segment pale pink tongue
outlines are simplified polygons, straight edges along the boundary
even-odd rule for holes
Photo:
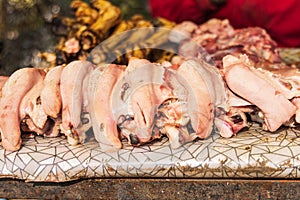
[[[240,96],[257,106],[264,114],[264,124],[269,131],[276,131],[280,126],[291,118],[296,112],[296,108],[274,85],[270,83],[269,79],[262,74],[258,73],[257,69],[252,68],[244,59],[229,55],[223,58],[225,78],[226,83],[231,90]],[[242,77],[242,79],[238,79],[235,77]],[[272,99],[272,103],[270,103],[270,99]]]
[[[114,119],[118,120],[120,116],[125,116],[130,115],[134,117],[135,128],[129,127],[132,123],[124,123],[120,130],[124,129],[124,136],[130,140],[130,136],[141,143],[149,142],[152,137],[153,122],[157,108],[164,101],[172,96],[172,90],[164,85],[164,74],[165,70],[163,66],[151,63],[142,59],[135,59],[130,61],[130,62],[124,76],[116,85],[112,95],[112,104]],[[131,132],[129,135],[128,131]]]
[[[124,73],[124,68],[118,65],[110,64],[103,70],[99,67],[94,70],[90,75],[89,94],[89,98],[88,110],[90,113],[90,117],[92,122],[93,130],[96,139],[99,143],[100,147],[108,151],[114,151],[118,149],[122,146],[117,128],[117,121],[113,117],[113,109],[111,104],[113,100],[112,93],[115,88],[116,83],[123,77]]]

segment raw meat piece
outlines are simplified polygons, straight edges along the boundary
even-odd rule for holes
[[[29,127],[31,127],[34,125],[38,129],[43,129],[44,126],[47,120],[47,115],[42,108],[40,95],[44,85],[44,75],[40,75],[38,78],[36,75],[37,82],[32,87],[24,96],[21,102],[20,107],[20,119],[24,119],[27,117],[29,117],[33,125]]]
[[[230,54],[232,55],[247,54],[253,65],[258,68],[271,69],[282,68],[286,66],[279,62],[281,62],[277,48],[277,44],[272,39],[264,29],[257,27],[252,27],[240,29],[234,29],[230,24],[228,20],[211,19],[195,28],[195,24],[187,26],[184,24],[189,24],[192,22],[183,22],[177,25],[173,28],[175,33],[180,33],[187,36],[177,41],[171,33],[169,39],[172,41],[180,44],[179,51],[180,55],[185,56],[191,56],[198,57],[196,56],[207,57],[207,61],[214,61],[219,68],[223,68],[221,63],[223,57]],[[207,51],[203,54],[203,47]],[[201,55],[196,55],[197,51]],[[185,28],[187,27],[194,27],[192,28]],[[210,55],[204,55],[208,53]]]
[[[30,89],[40,80],[44,73],[40,70],[35,68],[23,68],[13,73],[7,81],[2,89],[2,97],[0,101],[0,118],[1,116],[0,125],[1,133],[2,145],[5,149],[10,151],[14,151],[18,150],[21,146],[21,141],[20,122],[19,109],[21,102],[23,98]]]
[[[268,79],[258,75],[252,71],[250,66],[241,59],[228,55],[223,58],[223,63],[225,76],[225,80],[228,86],[233,92],[255,105],[260,109],[261,109],[264,115],[264,129],[271,131],[275,131],[282,125],[289,120],[294,115],[296,111],[296,107],[275,87],[268,80]]]
[[[80,132],[82,110],[83,102],[84,104],[83,90],[82,85],[83,87],[84,80],[95,67],[93,64],[87,61],[73,61],[63,68],[61,75],[60,84],[60,92],[62,100],[62,124],[61,128],[63,133],[67,135],[69,140],[72,144],[76,144],[80,141],[86,139],[84,133]]]
[[[62,66],[58,66],[53,68],[48,71],[44,80],[44,86],[41,93],[41,103],[45,113],[49,116],[54,117],[52,118],[57,118],[58,116],[61,111],[62,103],[60,91],[60,80],[62,71],[64,67]]]
[[[164,85],[163,75],[164,77],[164,68],[159,65],[151,63],[147,60],[141,59],[131,59],[125,71],[125,75],[116,86],[114,94],[113,109],[115,121],[117,119],[122,136],[128,139],[131,144],[136,145],[151,141],[154,138],[160,137],[161,134],[157,133],[159,137],[152,133],[152,129],[154,124],[154,117],[159,105],[167,99],[173,96],[170,89]]]
[[[122,78],[124,71],[123,67],[111,64],[106,67],[103,72],[101,67],[95,69],[90,76],[88,97],[89,99],[89,104],[88,109],[90,113],[93,129],[95,137],[99,144],[101,148],[110,151],[121,148],[121,144],[117,127],[117,122],[113,119],[112,96],[113,91],[116,84],[120,78]]]

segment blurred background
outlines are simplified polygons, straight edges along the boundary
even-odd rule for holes
[[[52,51],[57,43],[58,41],[56,36],[52,31],[53,24],[52,19],[57,16],[69,16],[73,14],[70,8],[71,0],[0,0],[0,75],[9,75],[16,70],[23,67],[34,66],[37,62],[39,52]],[[109,1],[120,8],[124,19],[128,19],[135,14],[141,14],[146,18],[150,17],[149,11],[146,0],[111,0]]]

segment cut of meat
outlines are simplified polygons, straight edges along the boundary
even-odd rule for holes
[[[81,125],[81,121],[82,107],[84,102],[83,91],[82,85],[83,87],[84,80],[95,67],[93,64],[87,61],[74,61],[65,66],[62,71],[60,81],[60,92],[62,100],[62,131],[69,137],[73,137],[74,141],[70,138],[74,143],[75,144],[81,140],[84,140],[84,133],[78,132]]]
[[[20,118],[25,120],[26,116],[30,118],[32,123],[39,129],[43,129],[44,126],[47,120],[47,115],[44,111],[41,104],[41,99],[40,95],[44,85],[44,76],[40,75],[39,77],[37,76],[35,77],[37,81],[33,86],[24,96],[21,102],[20,107]]]
[[[110,151],[121,148],[121,143],[118,132],[117,127],[117,122],[114,120],[113,115],[112,101],[113,101],[112,95],[115,86],[119,79],[123,77],[124,71],[123,67],[111,64],[107,66],[102,72],[100,67],[95,69],[90,76],[89,87],[89,94],[88,92],[89,104],[88,109],[90,113],[92,124],[93,129],[95,137],[99,144],[101,148],[105,150]]]
[[[225,80],[229,88],[234,92],[240,96],[247,100],[261,109],[264,115],[264,129],[271,131],[275,131],[282,125],[289,120],[294,115],[296,111],[296,107],[279,91],[269,82],[267,78],[263,78],[263,76],[259,76],[251,70],[249,66],[244,61],[233,56],[228,55],[223,58],[223,63],[225,76]],[[272,103],[269,103],[271,99]]]
[[[181,65],[180,66],[177,71],[181,78],[180,78],[184,85],[188,86],[187,90],[189,91],[187,103],[188,103],[188,114],[191,120],[191,124],[197,136],[201,138],[205,138],[210,135],[213,127],[214,114],[214,110],[216,99],[217,94],[214,87],[212,82],[215,78],[211,76],[207,76],[208,74],[202,66],[199,66],[198,63],[192,60],[188,60]],[[221,96],[223,91],[220,91]]]
[[[60,91],[60,79],[62,71],[64,67],[62,66],[58,66],[53,68],[48,71],[44,80],[44,85],[41,94],[41,103],[45,113],[49,116],[54,117],[52,118],[57,118],[58,116],[61,111],[62,103]]]
[[[180,44],[179,52],[182,52],[184,57],[192,56],[198,52],[194,50],[204,48],[209,55],[209,58],[214,61],[219,68],[223,68],[221,63],[223,57],[230,54],[232,55],[247,54],[250,60],[255,67],[259,68],[272,69],[285,66],[281,62],[277,48],[277,45],[267,33],[264,29],[257,27],[252,27],[240,29],[234,29],[230,24],[228,20],[211,19],[201,25],[189,24],[193,22],[183,22],[173,27],[174,33],[182,33],[176,35],[184,35],[189,36],[177,41],[171,33],[169,39],[172,41]],[[203,56],[203,49],[199,53]],[[192,54],[187,54],[189,52]]]
[[[153,64],[146,60],[142,59],[131,59],[125,71],[125,75],[116,86],[115,93],[114,91],[113,106],[115,121],[117,119],[122,136],[128,139],[131,144],[138,145],[151,141],[152,139],[160,136],[153,135],[152,130],[154,123],[154,117],[159,105],[167,99],[173,97],[171,91],[164,83],[163,77],[164,75],[164,67],[156,64]]]
[[[43,78],[43,73],[41,70],[33,68],[23,68],[13,73],[7,81],[2,89],[2,96],[0,102],[0,118],[1,116],[0,124],[1,132],[2,146],[9,151],[13,151],[17,150],[21,147],[21,143],[20,120],[19,110],[21,102],[24,97],[29,90],[38,82]]]

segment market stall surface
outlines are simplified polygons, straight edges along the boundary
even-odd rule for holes
[[[10,198],[73,198],[78,199],[85,198],[87,194],[90,198],[111,199],[145,199],[170,198],[197,199],[201,198],[214,199],[242,198],[247,199],[297,199],[300,195],[298,191],[300,171],[299,167],[300,161],[300,131],[292,128],[283,128],[275,133],[263,132],[258,124],[253,124],[250,128],[231,138],[227,139],[220,137],[216,131],[208,139],[195,141],[176,149],[171,148],[167,138],[139,147],[128,146],[125,140],[123,149],[110,153],[102,151],[96,142],[92,140],[82,145],[70,146],[64,136],[53,138],[46,138],[39,136],[23,140],[23,148],[16,152],[9,152],[1,148],[0,161],[1,179],[0,196]]]
[[[129,177],[139,178],[143,177],[172,178],[300,178],[300,171],[299,167],[300,163],[300,131],[292,128],[283,128],[275,133],[264,132],[257,124],[253,124],[250,129],[242,132],[234,137],[227,139],[220,137],[217,132],[213,133],[208,139],[200,140],[186,144],[179,148],[173,150],[170,146],[167,138],[149,144],[138,147],[129,146],[125,140],[123,143],[123,148],[118,151],[109,153],[101,150],[96,142],[92,140],[82,145],[70,146],[64,136],[53,138],[46,138],[39,136],[24,140],[23,146],[19,151],[11,152],[1,149],[0,166],[1,177],[14,178],[30,181],[61,182],[75,180],[82,178],[104,178]]]

